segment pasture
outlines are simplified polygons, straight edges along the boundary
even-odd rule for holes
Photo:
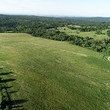
[[[81,47],[75,46],[66,42],[55,41],[36,37],[32,37],[31,35],[19,33],[0,33],[0,72],[8,74],[9,75],[2,75],[0,76],[4,81],[7,85],[7,91],[10,97],[10,100],[12,104],[11,107],[12,110],[17,110],[21,109],[30,110],[110,110],[110,63],[107,59],[107,57],[103,57],[103,54],[92,51]]]
[[[103,34],[96,34],[96,32],[95,31],[85,32],[81,32],[78,30],[73,30],[66,27],[60,27],[57,29],[61,32],[64,32],[68,35],[76,35],[82,37],[90,37],[96,39],[94,40],[98,40],[109,39],[110,38],[107,34],[107,30],[103,30],[102,33]]]

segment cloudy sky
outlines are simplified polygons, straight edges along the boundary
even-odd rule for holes
[[[50,15],[67,16],[101,16],[110,17],[110,0],[1,0],[0,3],[0,14],[17,14],[34,15]]]

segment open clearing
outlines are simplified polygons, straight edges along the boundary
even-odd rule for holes
[[[87,32],[81,32],[78,30],[73,30],[66,27],[59,27],[58,30],[62,32],[64,32],[68,35],[76,35],[82,37],[90,37],[95,39],[96,40],[109,39],[110,37],[107,36],[107,30],[103,30],[103,32],[102,30],[103,34],[96,34],[95,31]]]
[[[8,86],[8,92],[10,96],[12,102],[14,103],[12,109],[15,110],[23,109],[30,110],[110,110],[110,63],[107,59],[103,59],[103,54],[99,53],[86,49],[76,46],[72,45],[67,42],[62,42],[33,37],[27,34],[14,34],[10,33],[10,34],[0,33],[0,72],[3,73],[7,71],[13,74],[3,75],[4,79],[11,79],[9,80],[5,80]]]

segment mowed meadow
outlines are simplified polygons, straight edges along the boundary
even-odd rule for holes
[[[1,33],[0,36],[0,74],[5,72],[12,73],[1,77],[5,79],[11,79],[3,81],[10,87],[7,88],[12,104],[11,109],[17,110],[21,109],[30,110],[110,110],[110,63],[105,55],[105,58],[102,53],[98,53],[81,47],[75,46],[67,42],[57,41],[50,40],[36,37],[32,37],[31,35],[25,34],[19,33],[21,34],[15,33]]]

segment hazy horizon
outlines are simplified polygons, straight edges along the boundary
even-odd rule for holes
[[[56,16],[60,17],[64,16],[69,17],[110,17],[110,12],[109,14],[110,6],[109,8],[110,1],[108,0],[101,0],[103,1],[95,0],[77,0],[59,0],[53,1],[49,0],[43,1],[45,0],[3,0],[5,1],[1,1],[0,6],[0,14],[18,15],[28,15],[45,16]]]

